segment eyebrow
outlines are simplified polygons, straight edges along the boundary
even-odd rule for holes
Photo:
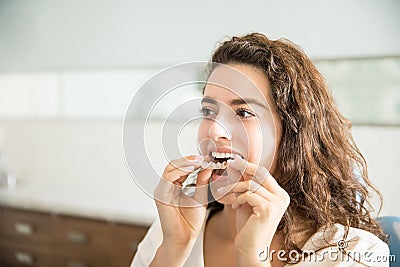
[[[267,106],[266,106],[262,103],[256,99],[250,98],[245,99],[239,98],[238,99],[234,99],[230,101],[230,105],[236,106],[239,105],[255,104],[260,106],[266,109],[267,110],[269,110]],[[212,98],[207,97],[203,97],[201,101],[201,104],[206,103],[213,104],[217,105],[218,101]]]

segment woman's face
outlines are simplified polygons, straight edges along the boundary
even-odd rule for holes
[[[247,161],[267,168],[273,176],[276,164],[275,155],[281,138],[281,126],[273,104],[269,98],[270,86],[268,80],[263,72],[249,65],[237,64],[230,64],[226,66],[220,66],[214,69],[207,82],[202,101],[202,112],[204,117],[199,127],[198,138],[202,155],[210,155],[214,152],[238,154]],[[231,204],[235,199],[215,195],[217,187],[253,178],[243,175],[233,173],[229,167],[226,171],[214,170],[210,180],[214,198],[224,204]]]

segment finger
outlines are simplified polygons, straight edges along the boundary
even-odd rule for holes
[[[194,166],[195,168],[199,168],[201,165],[201,163],[204,158],[203,156],[199,156],[192,155],[182,158],[173,160],[172,159],[166,167],[164,172],[170,172],[174,170],[175,169],[180,169],[189,166]]]
[[[250,191],[247,191],[247,192],[240,195],[232,204],[232,208],[235,209],[240,208],[241,205],[248,203],[253,209],[253,212],[257,213],[259,211],[266,210],[266,207],[270,202],[266,200],[260,196]],[[257,208],[258,209],[255,209],[253,208]]]
[[[204,186],[208,184],[213,171],[213,169],[205,169],[201,171],[198,174],[196,183],[196,187]]]
[[[197,176],[195,191],[193,198],[200,203],[204,205],[208,204],[208,183],[213,170],[211,169],[205,169],[201,171],[200,171]]]
[[[156,187],[154,191],[154,199],[156,200],[156,204],[170,204],[174,203],[174,199],[179,195],[181,190],[176,190],[179,189],[175,185],[168,181],[163,178],[161,178],[158,185]]]
[[[234,160],[228,160],[228,165],[232,168],[248,174],[252,176],[258,182],[263,186],[269,190],[274,193],[278,193],[282,191],[283,190],[265,167],[259,167],[256,165],[247,161],[236,155],[235,154]]]
[[[192,170],[188,170],[176,169],[172,171],[165,174],[164,174],[163,178],[168,181],[172,183],[177,182],[180,184],[184,182],[186,179],[189,174],[189,173],[193,172],[194,168]]]
[[[202,156],[188,156],[188,157],[177,159],[170,161],[166,168],[167,171],[171,171],[175,169],[179,169],[188,166],[195,166],[195,168],[196,168],[200,167],[202,160]]]
[[[244,193],[250,191],[254,193],[259,195],[265,199],[269,201],[272,201],[277,197],[265,188],[253,180],[248,180],[241,182],[237,183],[233,188],[232,185],[228,185],[217,189],[217,191],[223,194],[228,193]]]

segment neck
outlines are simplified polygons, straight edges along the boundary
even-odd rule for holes
[[[221,226],[221,233],[224,237],[226,241],[227,240],[234,242],[235,239],[237,234],[236,225],[236,210],[232,209],[231,205],[224,204],[224,209],[223,209],[220,215],[221,216],[220,218],[222,222]]]
[[[233,210],[230,205],[225,204],[223,210],[219,211],[213,215],[210,219],[207,224],[213,233],[214,236],[225,243],[233,244],[237,234],[236,227],[236,210]]]

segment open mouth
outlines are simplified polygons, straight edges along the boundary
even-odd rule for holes
[[[232,153],[212,152],[210,157],[206,157],[205,161],[202,163],[201,167],[204,169],[214,169],[213,173],[217,175],[223,175],[227,167],[227,160],[232,159],[233,159],[235,155],[239,155],[238,154]]]

